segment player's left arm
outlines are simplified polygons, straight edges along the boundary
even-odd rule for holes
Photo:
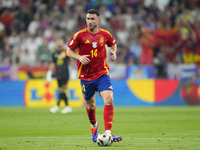
[[[111,54],[110,59],[113,61],[117,60],[116,59],[117,45],[118,44],[115,44],[110,47],[111,49],[111,53],[110,51]]]
[[[55,67],[55,63],[53,62],[51,62],[48,67],[48,70],[46,76],[46,80],[49,84],[52,80],[52,77],[53,71]]]
[[[48,66],[48,69],[46,75],[46,80],[49,84],[52,80],[52,75],[54,70],[56,66],[56,58],[54,57],[55,53],[53,53],[51,58],[50,63]]]

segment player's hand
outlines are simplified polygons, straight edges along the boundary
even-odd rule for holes
[[[111,49],[111,54],[110,58],[112,61],[116,60],[116,53],[112,50]]]
[[[52,80],[52,71],[48,70],[50,71],[47,71],[46,78],[46,82],[50,83]]]
[[[88,57],[91,55],[83,55],[79,57],[79,61],[84,65],[87,65],[90,61],[90,59]]]

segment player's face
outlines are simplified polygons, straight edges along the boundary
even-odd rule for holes
[[[63,47],[64,41],[62,39],[58,39],[56,42],[57,46],[58,49],[62,49]]]
[[[94,29],[97,29],[98,25],[98,24],[100,21],[100,20],[96,14],[89,14],[89,12],[86,16],[86,20],[87,26],[90,31],[94,31]]]

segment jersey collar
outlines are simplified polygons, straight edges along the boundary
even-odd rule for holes
[[[89,33],[94,35],[95,34],[91,33],[87,27],[86,29],[88,33],[89,31]],[[97,33],[94,33],[96,34],[100,31],[98,27],[97,29]]]

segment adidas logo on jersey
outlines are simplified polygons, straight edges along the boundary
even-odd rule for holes
[[[114,88],[111,86],[107,88],[112,89]]]
[[[85,43],[90,43],[88,39]]]

